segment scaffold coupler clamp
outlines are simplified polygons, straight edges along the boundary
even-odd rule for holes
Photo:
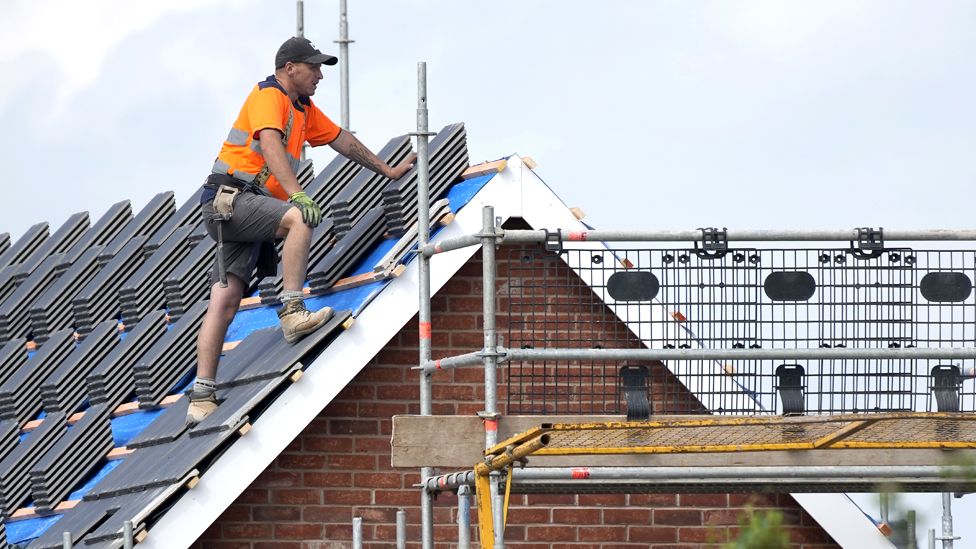
[[[860,259],[876,258],[880,256],[885,250],[883,234],[883,226],[876,229],[869,227],[859,227],[855,229],[857,238],[856,243],[851,240],[851,254]]]
[[[560,254],[563,250],[563,239],[561,229],[556,229],[555,231],[551,231],[544,229],[545,234],[544,249],[549,252]]]
[[[236,197],[241,191],[241,189],[230,185],[220,185],[213,201],[213,208],[214,212],[212,218],[216,225],[217,237],[217,263],[219,283],[221,288],[228,288],[225,258],[223,247],[223,225],[232,218],[233,210],[233,204]]]
[[[703,258],[710,258],[710,259],[723,257],[728,251],[728,243],[727,228],[719,229],[715,227],[698,227],[702,234],[701,239],[701,248],[696,240],[694,244],[696,255]]]

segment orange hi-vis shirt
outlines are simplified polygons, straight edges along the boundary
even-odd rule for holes
[[[259,131],[272,127],[280,131],[293,170],[297,173],[303,145],[307,142],[313,146],[325,145],[337,138],[342,130],[315,106],[307,96],[292,102],[273,74],[255,86],[248,96],[214,163],[213,173],[227,174],[246,182],[265,187],[271,195],[286,201],[289,197],[274,175],[270,174],[260,148]]]

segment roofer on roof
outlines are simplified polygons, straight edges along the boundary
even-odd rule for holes
[[[241,299],[257,267],[259,277],[275,275],[277,259],[273,242],[284,237],[282,253],[283,290],[278,314],[285,340],[293,342],[323,326],[333,313],[329,307],[311,313],[304,305],[303,294],[312,230],[322,219],[321,209],[302,189],[296,177],[302,147],[306,142],[312,146],[329,145],[337,152],[368,169],[392,179],[398,179],[409,171],[416,156],[412,155],[395,167],[388,166],[350,133],[339,128],[312,103],[311,99],[322,76],[321,65],[336,65],[336,57],[322,53],[305,38],[294,37],[285,41],[276,53],[274,73],[251,90],[218,155],[201,197],[202,213],[208,233],[216,240],[219,232],[224,245],[212,272],[210,301],[197,341],[197,376],[191,393],[187,417],[187,424],[199,423],[216,409],[215,380],[219,360],[227,330],[239,307]],[[222,273],[226,273],[226,288],[220,281]]]

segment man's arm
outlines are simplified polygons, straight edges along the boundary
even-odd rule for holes
[[[281,141],[282,133],[278,130],[271,128],[265,128],[258,133],[261,147],[261,152],[270,171],[277,179],[281,186],[289,196],[301,191],[302,189],[288,159],[284,146]]]
[[[394,180],[399,179],[411,169],[416,158],[416,154],[412,153],[402,162],[395,167],[390,167],[367,148],[350,132],[342,130],[339,135],[329,144],[335,151],[352,160],[363,167]]]

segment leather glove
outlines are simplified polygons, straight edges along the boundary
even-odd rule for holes
[[[311,228],[317,227],[322,220],[323,215],[320,208],[303,190],[290,196],[289,201],[300,209],[304,223]]]

